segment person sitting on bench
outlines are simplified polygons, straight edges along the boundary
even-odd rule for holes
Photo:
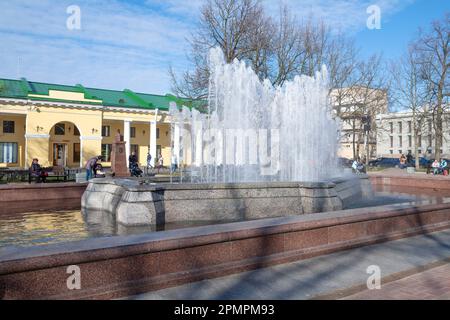
[[[436,175],[440,174],[440,164],[438,160],[439,159],[435,159],[433,163],[432,162],[433,174]]]
[[[30,173],[31,177],[35,177],[36,179],[36,183],[44,182],[45,183],[46,181],[47,173],[43,171],[39,163],[37,162],[40,161],[36,158],[34,158],[30,169]],[[31,178],[30,181],[31,183]]]
[[[352,167],[353,171],[357,174],[360,174],[365,173],[365,168],[363,163],[361,162],[359,157],[356,159],[355,159],[352,165]]]

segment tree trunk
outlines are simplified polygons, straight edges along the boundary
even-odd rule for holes
[[[436,119],[435,128],[435,159],[440,159],[441,157],[441,152],[443,136],[442,135],[443,132],[442,127],[442,115],[443,111],[442,104],[442,98],[438,97],[438,103]]]
[[[369,163],[370,151],[370,145],[369,136],[369,132],[366,132],[366,163],[367,167]]]
[[[355,122],[353,119],[352,124],[352,140],[353,156],[353,160],[355,160],[357,159],[356,150],[356,139],[355,126]]]
[[[413,126],[412,131],[414,135],[414,142],[413,140],[414,146],[415,165],[415,169],[418,170],[420,169],[419,155],[418,150],[418,139],[419,129],[417,125],[417,117],[415,107],[413,110],[413,115],[412,124]]]

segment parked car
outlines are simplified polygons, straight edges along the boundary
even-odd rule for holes
[[[380,158],[377,158],[379,159],[369,161],[369,166],[376,167],[393,167],[397,166],[401,163],[400,162],[399,158],[389,158],[384,157]],[[422,167],[426,167],[434,161],[435,160],[428,160],[427,158],[423,157],[419,157],[419,165]],[[413,159],[414,163],[416,162]]]
[[[430,163],[431,165],[432,161],[427,159],[428,158],[423,157],[419,157],[419,165],[422,167],[427,167]]]
[[[369,166],[376,167],[394,167],[399,165],[400,164],[400,160],[397,158],[387,158],[383,157],[381,158],[377,158],[379,159],[369,161]]]

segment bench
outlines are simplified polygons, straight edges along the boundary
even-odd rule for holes
[[[48,170],[48,177],[46,178],[52,177],[56,177],[58,181],[60,179],[58,178],[62,178],[65,181],[69,180],[68,179],[68,173],[65,169],[64,167],[58,166],[53,166],[49,172]]]
[[[54,177],[59,181],[60,178],[64,179],[63,180],[63,181],[67,181],[69,176],[69,172],[64,169],[66,168],[59,166],[52,166],[54,167],[42,168],[42,171],[46,172],[48,174],[46,178]],[[30,167],[29,174],[29,178],[28,182],[31,183],[33,179],[37,180],[38,177],[33,175]]]

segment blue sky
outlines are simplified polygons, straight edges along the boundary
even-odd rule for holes
[[[383,17],[382,11],[382,24],[380,30],[371,30],[364,28],[355,34],[358,46],[360,47],[363,55],[367,56],[374,53],[382,52],[385,59],[395,58],[401,55],[409,42],[417,36],[419,27],[426,29],[433,20],[441,19],[445,12],[450,12],[450,1],[446,0],[416,0],[405,6],[398,11],[391,15],[387,14],[387,17]]]
[[[0,13],[0,78],[15,78],[25,77],[30,80],[74,85],[80,83],[86,86],[121,90],[127,88],[136,91],[163,94],[170,92],[169,65],[180,71],[188,67],[185,52],[188,47],[186,39],[195,26],[198,16],[198,10],[204,0],[57,0],[9,0],[2,3]],[[417,32],[419,26],[427,27],[432,20],[443,17],[444,13],[450,11],[450,0],[284,0],[291,7],[294,14],[300,18],[312,15],[322,18],[333,28],[354,36],[363,56],[382,51],[386,59],[398,57]],[[381,30],[369,30],[366,26],[367,17],[366,8],[374,3],[381,8]],[[66,21],[69,16],[66,12],[69,5],[78,5],[81,10],[81,30],[67,30]],[[280,0],[262,0],[268,12],[277,12]]]

